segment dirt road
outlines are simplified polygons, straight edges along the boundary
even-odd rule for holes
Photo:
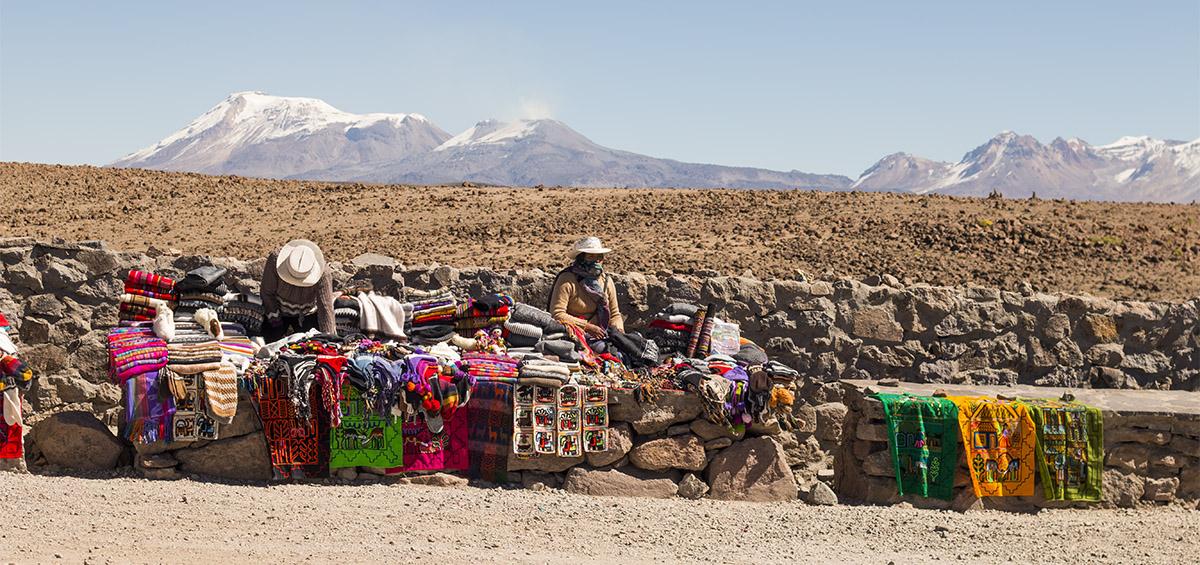
[[[971,562],[1193,562],[1200,531],[1200,512],[1169,507],[1144,510],[1046,511],[1033,515],[986,512],[965,514],[887,507],[815,507],[796,502],[772,504],[592,497],[549,491],[425,487],[413,485],[235,485],[189,481],[157,482],[128,478],[95,479],[7,474],[0,476],[0,494],[6,510],[5,526],[0,531],[0,561],[91,563],[162,562],[321,562],[554,563],[577,562],[631,563],[922,562],[959,560]]]

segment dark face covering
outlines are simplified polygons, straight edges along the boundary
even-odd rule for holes
[[[596,317],[601,328],[608,329],[610,313],[602,282],[603,268],[601,261],[585,259],[584,254],[579,254],[567,270],[575,274],[585,292],[596,301],[597,305]]]

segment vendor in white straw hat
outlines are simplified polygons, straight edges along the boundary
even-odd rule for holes
[[[264,339],[268,342],[275,341],[293,333],[306,331],[315,328],[324,333],[336,333],[333,300],[332,277],[326,265],[322,251],[315,243],[301,238],[289,242],[279,250],[268,255],[261,285],[261,295],[266,322],[264,329]]]
[[[624,319],[620,311],[615,288],[611,278],[603,272],[603,262],[605,255],[610,252],[597,237],[585,237],[574,244],[569,253],[572,263],[557,276],[551,294],[549,310],[556,320],[563,324],[581,328],[590,339],[601,340],[607,337],[609,328],[624,333]]]

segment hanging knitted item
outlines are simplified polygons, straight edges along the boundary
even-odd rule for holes
[[[321,388],[322,402],[329,413],[330,426],[334,428],[341,426],[342,410],[343,384],[345,377],[344,367],[346,363],[346,357],[340,356],[318,355],[316,362],[315,376]]]
[[[208,412],[214,419],[226,424],[231,423],[236,413],[238,401],[238,387],[236,370],[232,364],[227,362],[222,362],[219,369],[203,372],[203,384],[206,396]]]
[[[957,407],[967,464],[976,496],[1032,496],[1034,482],[1034,452],[1035,434],[1033,422],[1026,407],[1022,404],[982,397],[949,396]]]
[[[1103,477],[1103,426],[1102,415],[1099,409],[1078,403],[1047,399],[1043,400],[1021,400],[1030,412],[1037,432],[1036,453],[1038,469],[1046,500],[1097,501],[1101,500]]]
[[[16,389],[5,391],[0,398],[0,459],[17,459],[24,457],[23,446],[23,428],[21,424],[19,398]]]
[[[949,500],[953,497],[954,474],[957,466],[959,429],[957,409],[953,401],[943,398],[878,393],[876,397],[882,402],[889,434],[888,438],[899,494],[912,494]]]

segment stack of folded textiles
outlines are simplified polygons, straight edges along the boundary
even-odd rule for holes
[[[459,363],[459,367],[477,380],[495,381],[515,383],[519,373],[519,361],[511,357],[477,352],[462,353],[462,359]]]
[[[521,322],[517,322],[510,319],[504,323],[504,339],[509,346],[515,348],[532,348],[542,339],[543,329],[535,325]]]
[[[222,349],[218,341],[193,322],[182,320],[177,320],[175,337],[166,344],[168,355],[168,367],[174,371],[190,374],[216,368],[222,360]],[[192,370],[178,370],[179,366],[191,366]]]
[[[492,294],[476,298],[470,298],[465,302],[457,306],[454,318],[455,329],[461,334],[466,335],[472,334],[476,330],[503,325],[508,319],[513,302],[510,296],[499,294]]]
[[[658,312],[650,323],[647,336],[658,344],[660,352],[669,354],[685,352],[688,348],[690,336],[694,327],[694,318],[699,309],[696,305],[684,303],[672,303]]]
[[[246,335],[255,336],[261,335],[264,313],[262,302],[260,296],[243,293],[226,295],[223,310],[221,314],[221,319],[240,324],[246,331]]]
[[[178,297],[176,312],[192,312],[204,308],[209,308],[221,314],[224,304],[224,297],[228,293],[228,289],[223,281],[227,269],[211,266],[206,266],[189,271],[184,278],[176,282],[175,291]]]
[[[409,290],[406,294],[406,298],[411,305],[410,328],[407,333],[414,342],[420,344],[434,344],[448,340],[454,335],[455,325],[456,300],[449,290],[431,291]]]
[[[155,319],[156,310],[153,305],[155,300],[161,300],[170,303],[177,299],[174,291],[175,281],[169,278],[143,271],[131,270],[128,274],[125,282],[124,291],[120,298],[119,311],[119,321],[147,321]]]
[[[567,331],[564,325],[554,320],[550,312],[522,303],[514,303],[511,309],[508,322],[525,324],[539,328],[542,332],[538,339],[567,339]]]
[[[570,364],[551,360],[528,357],[521,361],[519,369],[519,377],[522,379],[553,379],[562,383],[566,383],[570,380],[572,373]]]
[[[120,384],[133,377],[162,369],[168,362],[167,344],[155,335],[149,323],[141,323],[136,325],[118,327],[110,330],[107,337],[109,358],[109,371],[112,382]]]
[[[335,298],[334,303],[334,311],[335,323],[337,330],[338,336],[346,336],[361,333],[360,326],[360,319],[361,315],[359,301],[352,296],[344,293]]]
[[[234,366],[240,376],[254,357],[258,346],[246,335],[246,331],[240,324],[233,322],[224,322],[221,324],[223,336],[217,343],[221,353],[222,360],[228,362]]]

